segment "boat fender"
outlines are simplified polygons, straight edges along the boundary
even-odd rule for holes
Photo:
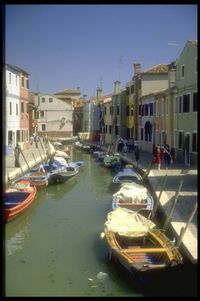
[[[100,235],[100,239],[104,239],[105,235],[105,233],[103,231]]]

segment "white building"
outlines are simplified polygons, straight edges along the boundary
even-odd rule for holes
[[[46,135],[51,139],[56,138],[63,139],[72,138],[73,134],[73,114],[72,101],[68,100],[60,99],[52,95],[40,93],[34,93],[34,102],[38,107],[39,116],[38,117],[38,127],[37,131],[38,135],[42,137]]]
[[[20,128],[20,73],[17,68],[11,65],[7,64],[5,66],[5,86],[6,90],[5,97],[4,124],[5,128],[4,129],[4,136],[5,134],[4,142],[6,146],[6,153],[12,152],[15,146],[16,146],[17,140],[19,140]]]

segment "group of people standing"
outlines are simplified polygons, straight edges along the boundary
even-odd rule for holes
[[[175,160],[175,152],[174,148],[171,148],[171,151],[168,144],[167,144],[161,148],[159,144],[154,150],[154,158],[153,163],[157,164],[158,166],[158,170],[160,170],[161,162],[163,159],[164,161],[166,170],[167,169],[168,169],[171,163],[172,164],[173,164]]]
[[[138,142],[133,139],[121,138],[119,138],[118,142],[117,151],[119,152],[123,152],[125,153],[130,152],[134,152],[136,161],[138,161],[140,156],[140,151]]]

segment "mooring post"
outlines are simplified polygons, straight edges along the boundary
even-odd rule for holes
[[[162,184],[159,195],[157,200],[157,204],[156,202],[154,209],[154,212],[156,212],[158,208],[160,199],[163,191],[165,187],[167,179],[167,173],[163,179]]]
[[[192,220],[193,217],[196,212],[197,208],[197,202],[196,202],[193,208],[193,210],[190,216],[186,225],[186,226],[181,228],[180,235],[177,241],[176,246],[179,247],[183,239],[183,237],[189,225]]]
[[[45,157],[45,151],[43,145],[41,141],[41,138],[39,136],[39,140],[43,151]]]
[[[153,164],[153,161],[151,161],[146,172],[144,174],[142,178],[143,183],[144,181],[147,177],[150,172],[151,169]]]
[[[181,190],[183,182],[183,180],[181,180],[177,191],[175,196],[173,204],[169,213],[167,216],[166,220],[164,224],[164,227],[162,227],[166,230],[171,220],[171,217],[175,208],[175,206],[177,202],[180,190]]]
[[[22,150],[21,149],[20,147],[20,151],[26,164],[27,164],[29,170],[30,172],[30,167],[24,155]],[[21,165],[20,166],[21,168]],[[21,169],[22,171],[22,168]]]
[[[32,151],[32,155],[35,161],[35,163],[37,163],[36,159],[33,152]]]
[[[38,151],[42,161],[42,163],[44,159],[43,158],[40,152],[40,149],[38,147]]]

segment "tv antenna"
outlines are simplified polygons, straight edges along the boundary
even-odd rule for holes
[[[118,72],[119,72],[118,77],[119,82],[120,80],[120,76],[121,70],[122,60],[123,56],[120,56],[119,59]]]

